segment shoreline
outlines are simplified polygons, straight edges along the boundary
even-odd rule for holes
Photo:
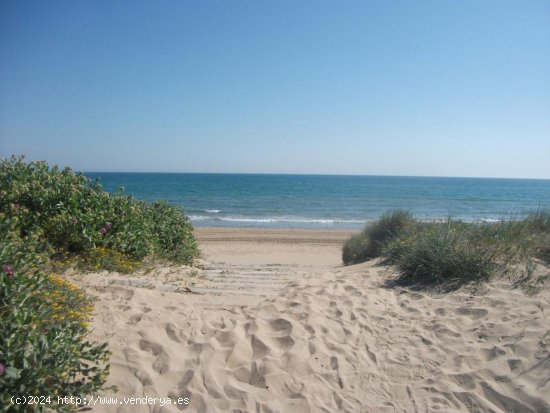
[[[194,226],[194,233],[199,243],[212,242],[259,242],[284,243],[341,244],[352,235],[359,233],[362,230],[322,229],[275,228],[227,227],[198,227]]]
[[[195,227],[194,232],[204,257],[217,263],[238,264],[244,263],[258,265],[304,265],[308,266],[323,265],[329,265],[333,266],[342,265],[341,252],[343,243],[352,235],[358,232],[337,230],[320,230],[257,228],[239,228]]]
[[[381,211],[378,215],[353,224],[339,222],[331,225],[317,224],[312,224],[303,226],[279,223],[275,225],[269,225],[265,223],[258,223],[246,225],[245,223],[231,225],[213,224],[220,221],[213,220],[198,220],[191,218],[193,216],[188,214],[191,223],[195,229],[245,230],[290,231],[309,231],[316,232],[320,231],[333,232],[360,232],[367,226],[375,222],[386,212],[390,212],[396,210],[404,210],[413,214],[419,222],[428,223],[438,223],[445,222],[449,220],[458,221],[468,224],[492,224],[502,222],[510,222],[523,220],[531,214],[537,213],[537,211],[544,210],[545,206],[539,208],[534,208],[529,211],[521,213],[504,215],[496,217],[482,217],[464,216],[449,214],[445,215],[423,216],[419,215],[413,211],[406,208],[389,208]]]

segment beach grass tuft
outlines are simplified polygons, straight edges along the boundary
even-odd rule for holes
[[[484,281],[491,278],[498,266],[497,259],[498,249],[494,243],[481,244],[472,242],[476,235],[476,227],[459,221],[448,220],[444,223],[437,223],[420,229],[416,228],[389,242],[383,250],[383,255],[400,271],[399,280],[417,284],[437,284],[448,288],[472,281]]]
[[[550,210],[538,210],[538,211],[530,215],[526,220],[528,227],[532,232],[533,236],[533,247],[535,256],[543,261],[547,264],[550,264]]]
[[[347,265],[366,261],[366,260],[380,256],[382,250],[387,242],[399,235],[408,226],[413,225],[415,221],[413,217],[409,212],[402,210],[396,210],[384,214],[380,219],[366,226],[364,230],[359,234],[353,236],[344,243],[342,254],[343,262]]]
[[[398,271],[398,282],[421,286],[436,286],[441,289],[451,290],[469,283],[481,283],[489,280],[496,276],[508,276],[522,283],[531,285],[533,271],[538,259],[548,264],[550,256],[550,215],[548,211],[540,210],[521,220],[503,220],[494,223],[480,222],[467,223],[459,220],[448,219],[444,222],[420,222],[409,214],[401,212],[398,219],[391,214],[386,214],[378,221],[366,227],[362,233],[349,239],[343,247],[344,264],[360,262],[377,257],[383,257],[386,264],[392,264]]]

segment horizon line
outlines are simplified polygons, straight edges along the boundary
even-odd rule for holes
[[[81,171],[74,169],[75,171],[87,174],[168,174],[209,175],[247,175],[288,176],[316,176],[335,177],[339,176],[346,177],[382,177],[405,178],[438,178],[461,179],[491,179],[514,180],[550,180],[550,178],[516,177],[475,176],[465,176],[421,175],[394,175],[372,174],[347,174],[343,173],[339,174],[332,173],[284,173],[262,172],[185,172],[149,171]]]

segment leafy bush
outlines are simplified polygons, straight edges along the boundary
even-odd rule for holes
[[[47,410],[69,410],[71,406],[55,405],[58,396],[84,396],[99,391],[105,382],[109,367],[106,344],[98,344],[87,341],[87,324],[93,310],[92,303],[82,290],[57,274],[69,266],[90,270],[106,269],[129,272],[138,268],[145,257],[160,258],[191,265],[199,253],[190,222],[181,209],[161,202],[149,204],[119,193],[111,195],[103,191],[101,185],[68,169],[51,168],[44,162],[24,162],[22,158],[12,158],[0,161],[0,410],[8,408],[12,411],[30,411],[29,405],[11,406],[9,398],[13,396],[42,395],[55,395],[51,405],[35,406]]]
[[[397,210],[385,214],[378,220],[366,226],[362,233],[353,236],[344,243],[342,257],[345,265],[362,262],[372,258],[380,256],[382,249],[386,243],[397,236],[405,228],[413,224],[414,220],[412,216],[408,211]]]
[[[38,241],[32,235],[23,240],[14,230],[14,221],[3,217],[0,221],[0,262],[2,266],[0,273],[0,390],[0,405],[11,411],[29,411],[29,405],[11,405],[10,397],[31,395],[84,396],[98,391],[105,382],[109,367],[106,363],[109,355],[105,344],[96,344],[86,340],[86,327],[93,308],[90,301],[79,288],[59,277],[46,275],[42,270],[44,258],[31,251],[37,249]],[[57,399],[52,397],[52,405],[37,406],[40,411],[53,409],[68,410],[68,406],[56,406]]]
[[[67,168],[60,170],[55,166],[51,168],[44,162],[25,163],[21,158],[12,158],[0,161],[0,211],[10,218],[17,218],[20,237],[30,234],[36,234],[42,242],[40,247],[53,258],[70,254],[79,257],[92,254],[95,248],[105,248],[126,256],[129,261],[139,261],[148,256],[155,256],[190,265],[200,253],[188,219],[181,209],[163,202],[150,204],[119,193],[113,195],[106,193],[98,182],[92,182],[86,177]]]

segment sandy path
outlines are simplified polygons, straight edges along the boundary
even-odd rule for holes
[[[291,229],[237,228],[228,228],[196,227],[194,233],[201,244],[208,244],[214,242],[241,242],[264,243],[305,244],[339,245],[349,237],[349,235],[358,231],[344,230],[307,230]]]
[[[145,277],[87,276],[79,279],[97,299],[94,338],[108,339],[113,353],[110,383],[120,387],[117,396],[190,398],[190,405],[170,406],[96,406],[93,411],[147,412],[151,411],[238,412],[550,412],[550,298],[547,292],[531,297],[498,282],[483,296],[464,291],[440,297],[387,286],[392,270],[369,263],[346,267],[340,266],[340,234],[293,233],[285,243],[283,233],[263,235],[265,231],[199,230],[198,236],[207,263],[199,275],[186,268],[162,269]],[[184,293],[183,285],[200,294]]]
[[[353,232],[349,231],[328,231],[324,230],[308,231],[288,229],[241,229],[237,230],[229,228],[196,228],[195,232],[206,260],[204,277],[214,282],[209,286],[194,288],[196,292],[229,295],[245,295],[263,298],[277,295],[288,282],[304,277],[313,272],[324,272],[327,267],[340,266],[341,243]]]

